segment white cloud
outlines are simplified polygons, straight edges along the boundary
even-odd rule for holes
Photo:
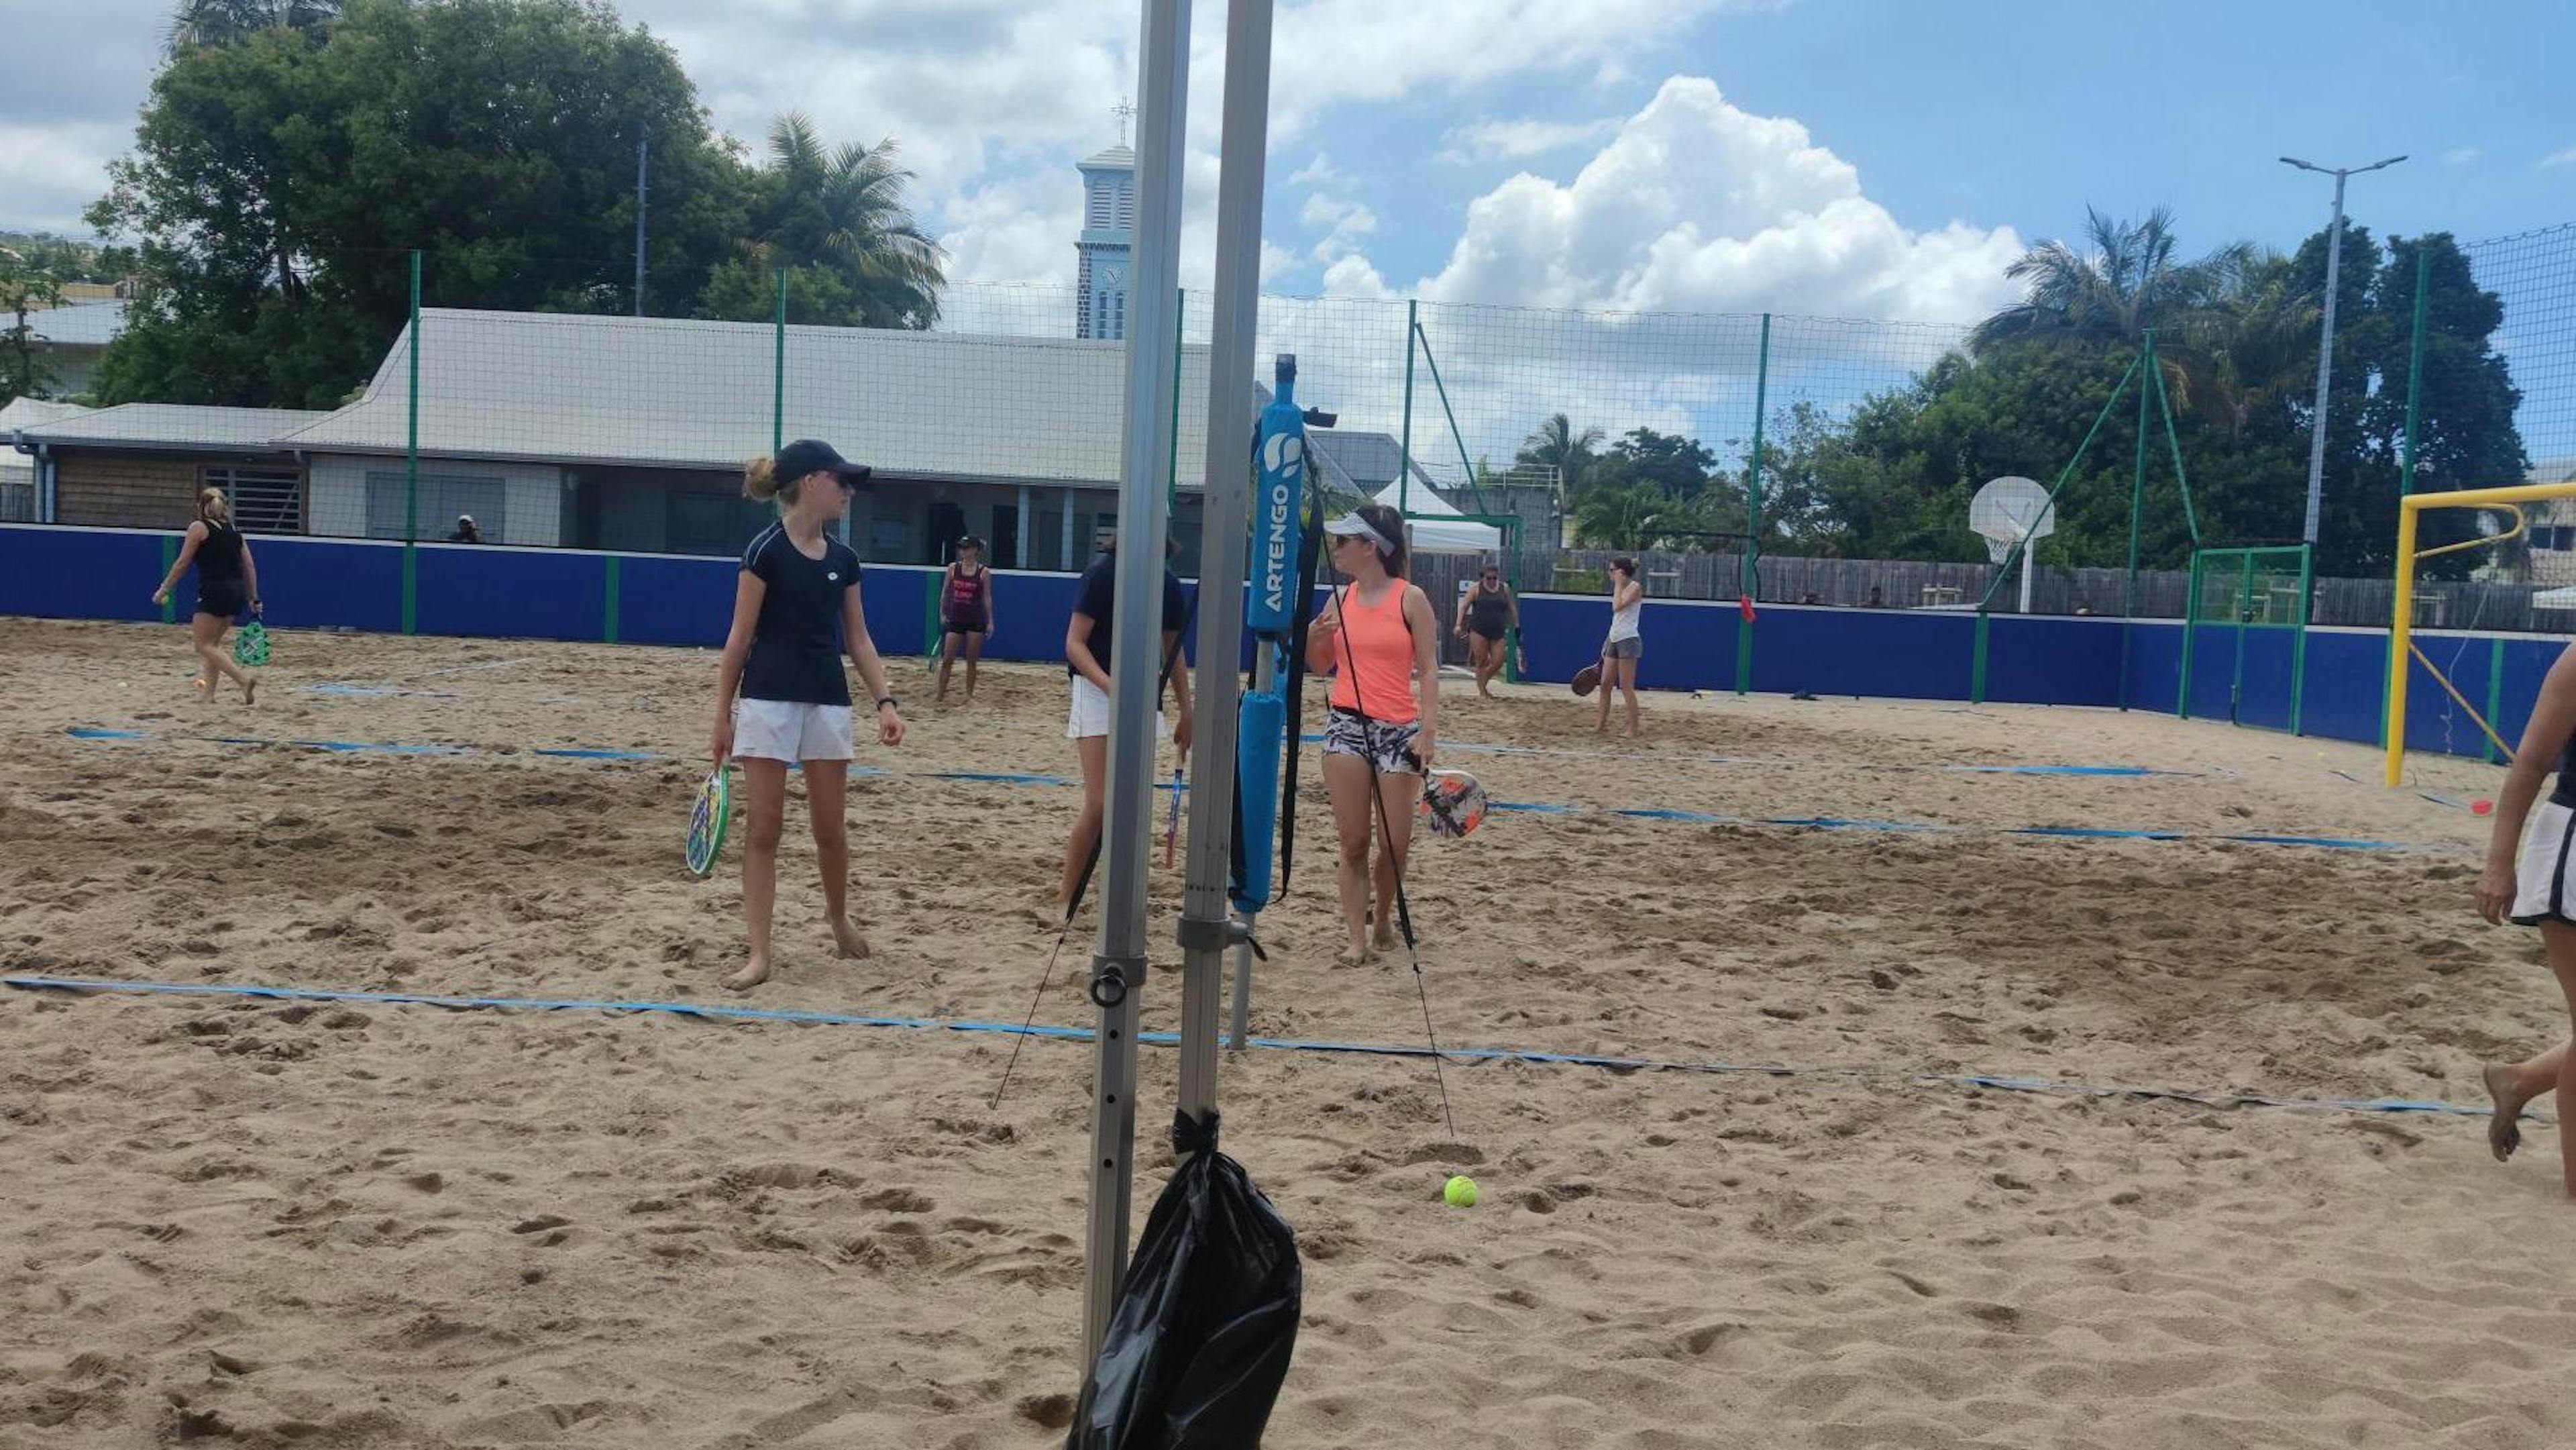
[[[1453,165],[1493,160],[1521,161],[1604,138],[1618,131],[1621,121],[1614,117],[1585,122],[1555,122],[1529,119],[1511,120],[1484,118],[1446,132],[1435,160]]]
[[[2443,166],[2455,169],[2467,167],[2475,163],[2481,155],[2480,149],[2472,146],[2463,146],[2449,149],[2442,153],[2440,159]]]
[[[1318,152],[1307,165],[1288,176],[1287,184],[1291,186],[1325,186],[1345,183],[1348,179],[1334,164],[1328,155]]]
[[[1469,204],[1466,225],[1444,268],[1417,285],[1424,298],[1564,308],[1716,312],[1790,311],[1822,316],[1933,321],[1970,321],[2011,298],[2002,272],[2024,246],[2009,228],[1985,229],[1960,221],[1930,232],[1911,231],[1862,193],[1857,172],[1790,119],[1752,115],[1728,103],[1711,80],[1676,76],[1567,184],[1522,172]]]
[[[2536,169],[2551,169],[2576,165],[2576,146],[2570,146],[2546,156],[2536,164]]]

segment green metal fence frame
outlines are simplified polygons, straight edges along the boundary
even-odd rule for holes
[[[2229,722],[2240,726],[2246,631],[2250,629],[2293,629],[2289,734],[2303,735],[2304,664],[2306,637],[2314,605],[2314,547],[2304,543],[2296,545],[2244,546],[2194,549],[2185,612],[2177,703],[2178,718],[2191,719],[2190,687],[2197,634],[2203,626],[2204,587],[2213,564],[2236,563],[2236,583],[2230,626],[2235,632],[2234,665],[2230,688]],[[2259,560],[2266,557],[2295,557],[2299,582],[2296,619],[2286,624],[2257,623],[2245,618],[2251,612],[2253,583]]]

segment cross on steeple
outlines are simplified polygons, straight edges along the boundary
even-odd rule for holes
[[[1120,128],[1118,144],[1123,147],[1128,144],[1128,119],[1137,114],[1137,108],[1123,95],[1120,102],[1110,109],[1118,119]]]

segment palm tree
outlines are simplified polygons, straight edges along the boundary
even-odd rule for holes
[[[945,284],[943,255],[937,244],[919,230],[903,195],[915,174],[895,164],[897,145],[890,137],[872,148],[849,144],[830,151],[808,117],[791,111],[775,120],[769,136],[774,212],[758,243],[797,265],[825,267],[841,274],[858,292],[862,325],[927,328],[939,317],[939,293]]]
[[[2203,305],[2224,288],[2228,278],[2246,270],[2255,254],[2247,244],[2233,244],[2195,262],[2177,263],[2174,223],[2171,210],[2160,207],[2138,222],[2115,220],[2088,206],[2084,252],[2056,239],[2034,246],[2007,269],[2009,279],[2029,284],[2024,299],[1992,313],[1971,331],[1971,348],[1980,353],[2017,341],[2130,343]]]
[[[230,45],[266,29],[291,30],[313,35],[338,17],[341,7],[339,0],[179,0],[164,31],[165,50],[174,55],[191,47]]]
[[[1555,468],[1562,498],[1569,503],[1578,499],[1593,465],[1600,460],[1596,449],[1606,436],[1597,426],[1576,430],[1567,415],[1560,412],[1550,416],[1526,438],[1515,461],[1520,464]]]

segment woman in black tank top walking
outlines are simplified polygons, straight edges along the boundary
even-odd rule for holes
[[[2538,927],[2551,969],[2576,1022],[2576,646],[2562,653],[2543,681],[2518,749],[2497,795],[2486,865],[2475,887],[2476,908],[2488,921]],[[2576,1055],[2565,1040],[2522,1062],[2486,1066],[2483,1077],[2494,1107],[2488,1134],[2492,1153],[2502,1162],[2518,1147],[2520,1110],[2532,1099],[2558,1092],[2563,1187],[2576,1200],[2576,1134],[2565,1122],[2569,1104],[2576,1103]],[[2556,787],[2546,800],[2537,800],[2551,768],[2560,772]]]
[[[245,705],[254,701],[260,676],[236,664],[223,647],[227,633],[242,613],[259,614],[262,607],[255,562],[246,540],[230,518],[228,501],[221,490],[209,487],[199,494],[197,520],[189,526],[175,563],[151,599],[156,606],[164,604],[192,562],[197,572],[199,596],[192,622],[192,645],[202,672],[198,687],[205,699],[212,700],[227,675],[241,685]]]

